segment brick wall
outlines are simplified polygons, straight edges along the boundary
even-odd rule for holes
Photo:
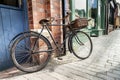
[[[32,1],[31,0],[27,0],[28,12],[28,17],[29,21],[28,19],[29,23],[29,28],[32,29],[33,27],[33,18],[32,5]]]
[[[28,1],[27,6],[28,4],[28,11],[29,25],[30,29],[34,30],[32,29],[36,30],[40,28],[39,21],[41,19],[49,17],[53,17],[58,18],[62,17],[62,2],[61,1],[63,0],[26,0]],[[52,26],[51,28],[52,34],[55,40],[59,43],[61,43],[61,38],[62,40],[61,35],[62,31],[61,28],[62,30],[61,26]],[[53,22],[56,23],[62,23],[60,21],[58,22]]]
[[[45,18],[45,0],[28,0],[28,9],[29,23],[30,29],[38,29],[39,27],[39,23],[38,23],[40,19]],[[31,19],[31,17],[32,17],[32,18]]]
[[[61,0],[51,0],[51,16],[57,18],[55,19],[59,18],[63,17],[60,15],[62,15],[61,4]],[[62,30],[61,26],[52,26],[52,31],[53,35],[58,42],[61,42],[61,28]],[[60,24],[62,22],[60,21],[58,21],[53,23],[57,24]]]

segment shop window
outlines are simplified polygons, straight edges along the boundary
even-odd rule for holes
[[[0,4],[5,5],[16,7],[21,7],[21,1],[23,0],[0,0]]]
[[[97,8],[98,3],[97,5],[97,0],[88,0],[88,17],[93,19],[96,26],[97,20],[97,13],[98,15],[97,11],[98,13]],[[95,26],[94,25],[94,27],[95,27]]]
[[[81,0],[83,1],[79,0],[75,0],[75,12],[81,17],[86,17],[86,0]]]
[[[114,22],[114,12],[115,12],[113,7],[111,6],[113,5],[110,5],[109,12],[109,24],[112,24],[113,26]]]
[[[97,12],[97,0],[92,0],[92,4],[91,11],[91,16],[94,20],[95,18],[95,22],[96,24]]]

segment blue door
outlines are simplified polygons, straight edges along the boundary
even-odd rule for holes
[[[26,10],[27,12],[26,3],[27,5],[26,0],[1,0],[0,3],[0,71],[8,68],[12,66],[12,62],[10,56],[10,54],[8,50],[8,46],[10,42],[10,41],[13,37],[19,33],[25,31],[28,27],[27,25]]]

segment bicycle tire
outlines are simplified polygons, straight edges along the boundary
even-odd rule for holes
[[[77,58],[82,59],[82,60],[87,58],[91,55],[93,47],[92,41],[88,34],[84,33],[86,32],[79,31],[75,31],[75,33],[73,34],[71,34],[71,36],[69,40],[69,46],[71,50],[71,51]]]
[[[11,48],[15,40],[21,36],[26,33],[32,33],[39,34],[37,32],[31,31],[25,31],[27,32],[22,32],[13,37],[8,46],[9,50],[11,50]]]
[[[41,35],[36,33],[31,32],[29,33],[22,34],[22,36],[21,36],[15,40],[10,51],[11,51],[11,57],[14,64],[18,69],[24,72],[30,73],[38,71],[44,68],[48,63],[50,59],[52,51],[51,52],[52,48],[52,47],[49,41],[48,40],[48,39]],[[41,50],[43,48],[43,44],[44,45],[44,49],[45,49],[47,50]],[[20,50],[18,49],[19,47],[20,49]],[[41,52],[40,54],[40,49],[41,51]],[[35,39],[37,40],[34,40]],[[37,42],[34,42],[35,41]]]

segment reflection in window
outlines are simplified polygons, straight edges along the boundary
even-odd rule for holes
[[[114,24],[114,11],[115,13],[114,9],[114,6],[115,5],[111,4],[109,6],[109,24]],[[111,1],[111,3],[112,3],[112,2]]]
[[[97,21],[97,19],[96,21],[97,17],[97,0],[88,0],[88,16],[94,19],[95,25]]]
[[[91,16],[94,20],[95,18],[95,22],[96,24],[97,12],[97,0],[92,0],[92,4],[91,11]]]
[[[78,13],[79,16],[82,17],[86,17],[86,0],[75,0],[75,12]]]

